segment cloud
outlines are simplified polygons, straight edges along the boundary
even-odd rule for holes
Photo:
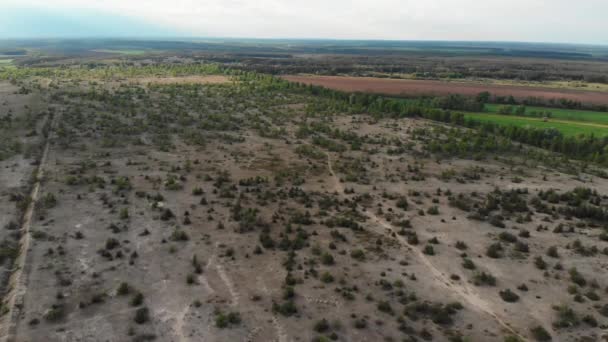
[[[402,39],[544,41],[586,43],[608,43],[608,22],[604,17],[608,10],[608,0],[580,0],[575,3],[564,0],[385,0],[254,0],[158,0],[136,1],[112,0],[2,0],[9,6],[27,6],[42,9],[46,8],[101,11],[140,19],[150,24],[168,27],[195,36],[294,38]]]

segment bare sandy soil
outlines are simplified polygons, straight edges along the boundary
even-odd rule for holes
[[[603,92],[535,87],[467,83],[425,80],[412,80],[360,77],[324,76],[304,76],[287,75],[282,77],[289,81],[322,86],[332,89],[350,92],[363,92],[404,96],[442,96],[452,94],[458,94],[470,96],[474,96],[485,90],[496,96],[513,96],[517,99],[521,100],[532,97],[548,100],[555,100],[563,98],[578,101],[589,104],[604,105],[608,104],[608,96]]]
[[[117,95],[123,101],[100,101],[60,98],[54,106],[58,107],[57,125],[52,129],[38,199],[32,205],[32,218],[25,232],[30,240],[22,274],[25,292],[14,309],[15,319],[3,315],[3,325],[14,324],[15,330],[5,338],[14,341],[340,341],[504,341],[507,336],[533,342],[533,328],[541,326],[557,341],[594,341],[603,338],[608,321],[606,290],[608,283],[605,243],[601,223],[560,213],[566,202],[539,200],[549,208],[543,211],[532,204],[541,191],[553,190],[565,196],[578,188],[591,188],[599,194],[592,199],[605,209],[608,181],[585,173],[575,175],[511,156],[472,158],[430,155],[425,149],[428,139],[437,138],[434,123],[415,119],[376,119],[362,115],[305,116],[306,103],[317,99],[283,94],[257,94],[207,84],[193,92],[142,92],[138,85]],[[475,219],[472,214],[498,200],[489,216],[501,216],[502,227],[490,219]],[[511,194],[511,202],[523,201],[527,209],[511,212],[502,196]],[[576,318],[561,326],[560,305],[572,310]],[[453,202],[460,194],[471,207],[468,212]],[[481,271],[494,277],[495,284],[479,282]],[[500,243],[499,255],[489,256],[488,247]],[[3,169],[0,181],[18,182]],[[518,297],[507,300],[499,293],[508,289]],[[573,267],[586,282],[571,280]],[[354,133],[361,145],[355,146],[345,132]],[[541,257],[547,265],[540,269],[536,257]],[[557,254],[548,255],[548,247],[555,246]],[[341,150],[327,141],[347,147]],[[167,118],[160,115],[174,109]]]

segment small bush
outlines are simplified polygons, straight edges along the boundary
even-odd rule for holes
[[[134,321],[138,324],[143,324],[149,321],[149,309],[145,307],[141,307],[143,308],[138,308],[135,313]]]
[[[488,273],[484,272],[480,272],[475,274],[474,279],[474,284],[478,286],[482,285],[495,286],[496,284],[496,278],[492,275]]]
[[[321,333],[325,332],[329,330],[329,325],[328,321],[324,318],[315,323],[314,326],[314,330],[317,332]]]
[[[334,278],[332,274],[328,272],[324,272],[321,277],[321,281],[325,283],[330,283],[334,281]]]
[[[548,333],[546,329],[541,326],[536,326],[531,328],[531,333],[533,337],[536,341],[542,342],[551,341],[552,339],[551,335]]]
[[[502,256],[503,247],[502,246],[500,243],[496,243],[489,245],[486,251],[486,255],[491,258],[501,258]]]
[[[365,255],[364,251],[360,249],[356,249],[351,252],[350,256],[354,259],[361,261],[365,260]]]
[[[506,302],[513,303],[511,302],[516,302],[518,301],[520,297],[515,293],[510,290],[511,289],[507,289],[499,292],[500,297]]]
[[[142,293],[141,292],[137,292],[131,300],[130,303],[130,305],[136,307],[142,304],[143,304],[144,297]]]
[[[117,290],[117,294],[122,296],[123,295],[127,295],[130,291],[130,287],[127,282],[122,282],[119,286]]]
[[[467,269],[472,270],[476,269],[476,266],[472,260],[467,258],[464,258],[462,264],[463,268]]]

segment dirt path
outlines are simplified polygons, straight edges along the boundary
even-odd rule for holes
[[[467,284],[453,286],[450,282],[449,278],[446,276],[437,268],[433,264],[425,254],[419,248],[411,248],[414,252],[416,256],[426,267],[429,270],[436,282],[447,290],[459,296],[474,309],[491,317],[504,328],[509,332],[517,336],[524,341],[528,341],[528,339],[520,334],[498,315],[492,307],[492,303],[486,301],[482,298]],[[364,214],[370,219],[395,235],[402,246],[410,247],[408,243],[402,236],[397,234],[397,229],[391,224],[385,220],[379,217],[370,211],[364,211]],[[331,156],[327,153],[327,167],[330,174],[333,187],[340,195],[344,194],[344,188],[340,180],[334,172],[331,160]],[[386,232],[378,232],[384,235]]]
[[[16,333],[19,316],[25,295],[27,291],[27,272],[24,272],[26,265],[31,238],[30,231],[33,214],[38,198],[44,174],[44,167],[47,160],[50,147],[50,136],[54,126],[55,120],[54,116],[50,124],[50,128],[36,174],[36,181],[32,189],[30,196],[31,200],[24,214],[21,229],[20,252],[14,263],[14,271],[10,279],[9,283],[12,287],[5,305],[8,311],[6,315],[4,315],[0,333],[0,342],[16,341]]]
[[[557,123],[572,124],[584,126],[596,127],[601,128],[608,128],[608,125],[604,124],[597,123],[593,123],[582,121],[567,120],[550,118],[547,122],[549,123],[553,122]]]
[[[277,335],[277,339],[272,342],[291,342],[284,328],[280,322],[277,316],[271,311],[272,324],[275,330]],[[257,280],[258,286],[257,288],[261,290],[266,296],[270,296],[270,292],[266,286],[262,278],[259,275],[256,280]]]

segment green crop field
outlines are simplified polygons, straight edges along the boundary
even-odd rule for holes
[[[506,115],[483,113],[465,113],[465,118],[472,118],[481,121],[488,121],[503,125],[511,125],[523,127],[548,128],[554,128],[560,131],[567,136],[574,136],[580,134],[593,134],[597,136],[604,136],[608,135],[608,125],[604,126],[600,124],[578,122],[552,121],[555,119],[550,119],[546,122],[539,118],[523,117],[510,115]]]
[[[0,65],[8,65],[12,64],[13,59],[0,59]]]
[[[525,114],[532,116],[534,112],[550,112],[552,119],[593,123],[608,125],[608,112],[598,112],[581,110],[554,108],[532,107],[526,107],[526,111]],[[502,105],[492,104],[485,104],[485,110],[490,113],[498,113],[499,109]]]

